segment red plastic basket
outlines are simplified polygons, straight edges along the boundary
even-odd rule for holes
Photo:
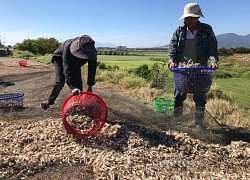
[[[105,103],[102,99],[102,98],[95,94],[91,92],[82,92],[81,95],[77,96],[70,95],[65,101],[63,104],[62,109],[62,122],[64,127],[67,132],[77,138],[86,138],[92,136],[101,129],[104,125],[107,119],[108,112],[107,107]],[[85,115],[91,116],[93,120],[93,124],[92,128],[85,131],[78,128],[72,126],[68,121],[68,117],[72,115],[72,114],[76,114],[80,111]]]
[[[22,60],[18,62],[20,66],[27,66],[28,62],[27,60]]]

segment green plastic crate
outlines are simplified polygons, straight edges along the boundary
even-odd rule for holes
[[[174,115],[173,114],[174,108],[174,101],[163,98],[159,98],[155,100],[154,101],[154,106],[155,112],[160,113],[164,113],[170,116]]]

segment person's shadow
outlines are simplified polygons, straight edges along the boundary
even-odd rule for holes
[[[132,124],[128,122],[114,122],[108,121],[107,123],[111,125],[118,125],[121,127],[112,135],[114,136],[106,137],[100,133],[97,133],[96,138],[84,139],[75,139],[76,141],[77,142],[84,145],[101,149],[109,149],[114,150],[121,153],[125,151],[129,148],[133,148],[142,147],[146,148],[155,147],[162,145],[169,147],[179,146],[177,141],[173,135],[169,135],[161,131],[153,129],[148,128],[143,126],[137,125]],[[132,134],[138,137],[133,137],[136,138],[143,139],[143,141],[138,140],[131,143],[129,142],[131,138],[131,134]]]
[[[120,126],[116,132],[114,132],[112,136],[106,137],[105,138],[105,134],[98,133],[97,138],[91,138],[87,140],[82,140],[76,139],[77,142],[84,145],[101,149],[109,149],[114,150],[121,153],[125,151],[130,147],[134,148],[138,147],[142,148],[142,147],[146,148],[155,147],[161,145],[169,147],[176,147],[179,143],[175,136],[166,133],[163,131],[170,130],[174,130],[178,131],[181,130],[173,126],[163,126],[161,125],[153,127],[149,127],[146,125],[138,124],[136,120],[139,117],[135,117],[129,113],[121,112],[112,108],[109,108],[109,112],[110,116],[106,123],[112,126],[116,125]],[[231,141],[244,141],[250,143],[250,133],[245,131],[244,129],[233,129],[227,126],[221,125],[220,128],[212,129],[209,130],[209,133],[204,131],[205,132],[190,131],[186,130],[187,133],[192,137],[208,143],[215,143],[223,145],[227,145],[231,143]],[[136,138],[140,138],[144,141],[137,141],[131,144],[131,134],[135,134]],[[114,121],[114,114],[121,119]],[[125,122],[126,118],[131,120]],[[186,132],[183,129],[182,132]]]

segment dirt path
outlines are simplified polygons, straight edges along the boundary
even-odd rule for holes
[[[61,105],[71,92],[66,85],[55,104],[45,112],[39,104],[47,99],[54,79],[53,66],[49,66],[33,61],[28,61],[28,67],[22,67],[18,65],[19,59],[7,58],[0,58],[0,81],[16,83],[14,86],[0,87],[0,93],[25,92],[24,109],[16,111],[8,111],[0,110],[0,130],[1,136],[0,153],[0,179],[12,178],[45,179],[49,177],[53,179],[91,179],[101,177],[105,177],[109,179],[140,178],[146,177],[151,178],[161,177],[174,179],[179,177],[208,178],[216,177],[227,178],[234,177],[246,179],[250,177],[249,165],[250,149],[250,133],[239,134],[238,140],[235,136],[235,132],[219,129],[219,134],[211,130],[203,131],[195,130],[192,125],[193,113],[187,107],[185,118],[176,120],[165,115],[155,113],[153,109],[137,101],[116,93],[111,89],[104,90],[100,86],[96,85],[93,92],[100,95],[107,104],[109,113],[107,123],[103,131],[87,143],[77,141],[67,134],[61,124]],[[201,141],[194,139],[180,132],[188,132],[191,136],[199,138]],[[128,168],[130,163],[135,163],[132,170]],[[207,161],[209,168],[204,164],[203,160]],[[206,118],[213,120],[207,113]],[[203,142],[216,143],[220,144],[207,144]],[[221,168],[220,160],[225,167]],[[163,159],[165,164],[159,164]],[[149,170],[146,174],[145,168]]]

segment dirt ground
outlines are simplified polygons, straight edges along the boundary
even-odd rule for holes
[[[250,151],[250,136],[249,132],[232,130],[227,127],[221,127],[216,123],[216,119],[208,113],[206,115],[208,126],[213,124],[215,128],[203,132],[194,129],[192,122],[194,114],[187,106],[185,118],[179,119],[174,119],[162,114],[156,114],[153,108],[147,106],[140,102],[123,95],[113,89],[103,88],[98,82],[93,91],[97,94],[104,100],[108,108],[108,115],[107,124],[111,126],[119,124],[119,127],[125,127],[129,132],[133,132],[140,135],[143,139],[150,139],[150,143],[162,144],[166,145],[164,138],[166,135],[160,134],[163,132],[170,132],[169,137],[173,138],[174,145],[168,145],[170,147],[177,147],[179,152],[181,148],[180,141],[186,146],[189,142],[194,141],[193,145],[202,146],[213,151],[210,145],[215,144],[223,149],[223,146],[227,146],[232,149],[233,142],[240,142],[244,148],[243,152],[244,156],[237,156],[237,165],[231,160],[228,169],[234,171],[232,166],[236,166],[236,170],[241,167],[240,172],[245,172],[239,176],[235,176],[235,172],[231,172],[231,177],[241,177],[245,178],[250,177],[249,163]],[[68,137],[60,122],[62,103],[71,93],[67,86],[64,87],[55,104],[45,111],[40,107],[40,103],[46,101],[50,92],[54,78],[53,66],[46,65],[30,60],[27,67],[19,66],[18,61],[21,59],[7,58],[0,58],[0,80],[3,82],[11,82],[16,85],[6,87],[0,86],[0,90],[1,94],[7,93],[22,92],[24,93],[23,109],[18,110],[8,109],[9,110],[0,109],[0,133],[5,134],[12,130],[13,135],[15,130],[21,127],[26,128],[33,125],[38,125],[44,128],[38,131],[46,132],[47,126],[39,123],[46,122],[47,124],[52,123],[60,129],[61,136]],[[60,163],[49,163],[49,166],[44,165],[41,169],[37,169],[32,171],[26,170],[29,168],[14,167],[0,162],[0,166],[3,170],[0,175],[0,179],[21,179],[19,178],[28,179],[97,179],[103,175],[102,168],[106,169],[100,165],[100,170],[93,167],[95,159],[87,163],[82,163],[78,161],[75,163],[65,163],[59,159]],[[119,135],[118,131],[112,138],[112,146],[117,146],[116,152],[118,153],[119,148],[123,149],[124,144],[128,144],[129,138],[123,139],[127,134],[123,132]],[[1,140],[5,139],[5,144],[1,142],[0,147],[1,158],[5,158],[9,159],[3,151],[5,145],[8,144],[6,138],[2,137]],[[113,172],[106,175],[106,179],[127,179]],[[187,133],[194,139],[190,140],[184,135],[178,135],[178,132],[183,133]],[[195,173],[194,174],[181,177],[195,177],[193,178],[204,177]],[[168,176],[174,179],[179,178],[173,174]],[[123,145],[117,145],[118,141],[125,142]],[[149,135],[157,137],[159,142],[155,139]],[[230,177],[230,171],[229,176],[223,175],[221,177]],[[120,139],[113,139],[120,135]],[[210,177],[215,177],[210,172]],[[221,152],[215,152],[216,156]],[[223,156],[222,161],[227,158]],[[14,163],[18,164],[16,158]],[[180,175],[182,171],[176,173]],[[135,175],[134,177],[144,177]],[[243,157],[242,161],[238,160]],[[14,134],[11,139],[14,139]],[[215,167],[220,167],[216,164]]]

